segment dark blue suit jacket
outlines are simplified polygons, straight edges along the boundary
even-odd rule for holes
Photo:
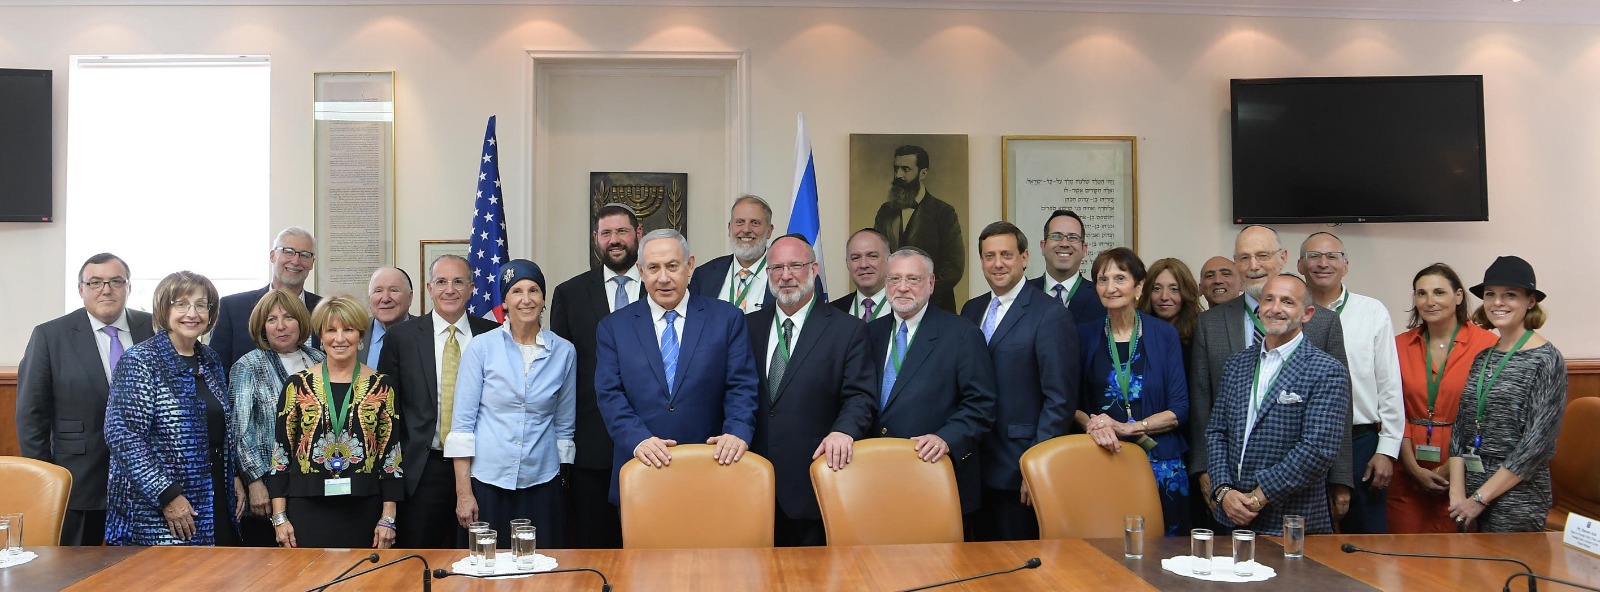
[[[980,441],[994,423],[996,392],[995,372],[981,332],[969,322],[956,315],[930,305],[909,344],[886,405],[880,412],[872,432],[873,436],[907,438],[930,434],[936,434],[949,445],[964,514],[977,510],[980,493],[980,464],[977,452]],[[889,315],[869,323],[872,360],[880,366],[885,363],[899,316]]]
[[[1074,322],[1081,325],[1093,323],[1098,324],[1102,322],[1106,315],[1106,311],[1100,300],[1092,279],[1085,277],[1080,280],[1078,289],[1073,294],[1067,307],[1072,314]],[[1044,292],[1044,276],[1027,280],[1027,285]],[[1052,294],[1045,292],[1047,298],[1054,298]]]
[[[719,300],[726,295],[726,287],[724,283],[735,258],[731,254],[718,257],[698,266],[694,269],[688,289],[689,294],[696,295]],[[765,310],[772,309],[775,305],[774,296],[769,287],[757,286],[752,286],[751,291],[761,290],[764,294],[760,309]]]
[[[1078,388],[1080,377],[1079,345],[1071,315],[1066,309],[1037,289],[1023,286],[988,342],[988,350],[995,368],[997,391],[994,427],[983,440],[981,450],[983,484],[991,489],[1020,490],[1022,481],[1019,464],[1021,454],[1035,444],[1068,433],[1078,406]],[[993,295],[986,293],[966,302],[960,315],[980,327]]]
[[[1139,347],[1144,363],[1138,394],[1133,404],[1135,415],[1149,416],[1164,410],[1173,411],[1179,426],[1171,431],[1152,437],[1158,443],[1148,454],[1149,458],[1162,460],[1181,459],[1188,448],[1183,434],[1190,420],[1189,390],[1185,371],[1183,349],[1176,329],[1168,323],[1148,313],[1138,312],[1142,325]],[[1080,324],[1077,329],[1084,369],[1093,367],[1092,361],[1097,355],[1109,360],[1104,319],[1095,324]],[[1090,415],[1102,412],[1095,406],[1101,393],[1090,391],[1089,384],[1115,384],[1114,375],[1107,382],[1092,381],[1086,370],[1079,406]]]
[[[230,295],[221,298],[218,311],[218,318],[214,326],[209,343],[210,348],[221,358],[225,375],[230,372],[232,365],[246,354],[258,348],[251,340],[248,329],[248,321],[250,314],[257,303],[271,288],[270,284],[259,289]],[[304,301],[307,305],[308,311],[313,311],[323,297],[307,291],[304,296]],[[314,332],[311,337],[313,348],[320,347],[320,338]]]
[[[749,343],[745,316],[732,304],[688,294],[687,309],[681,323],[679,355],[673,390],[669,393],[648,297],[606,316],[597,327],[595,388],[598,406],[614,445],[610,501],[618,502],[617,475],[639,443],[653,436],[685,443],[704,443],[708,438],[726,433],[752,442],[759,379]]]

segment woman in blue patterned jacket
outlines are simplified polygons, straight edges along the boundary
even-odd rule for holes
[[[110,454],[106,542],[112,545],[231,545],[237,543],[237,516],[242,490],[236,482],[228,382],[218,355],[198,340],[213,326],[219,300],[217,290],[206,277],[182,270],[165,277],[156,288],[152,315],[158,334],[128,350],[119,361],[111,386],[104,430]]]

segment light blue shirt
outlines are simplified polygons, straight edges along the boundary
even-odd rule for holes
[[[471,476],[479,481],[507,490],[523,489],[550,481],[559,474],[559,464],[572,462],[576,409],[576,361],[574,345],[546,329],[540,332],[525,359],[522,346],[514,341],[508,324],[474,338],[462,354],[457,381],[451,432],[443,446],[445,457],[472,457]]]
[[[381,351],[384,337],[387,331],[383,324],[375,319],[371,320],[371,332],[366,363],[369,368],[376,368],[378,365],[379,355]]]

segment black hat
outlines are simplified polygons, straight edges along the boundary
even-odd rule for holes
[[[1545,299],[1546,295],[1537,289],[1535,273],[1531,265],[1521,258],[1516,256],[1499,256],[1489,267],[1485,272],[1483,282],[1469,289],[1478,298],[1483,299],[1484,286],[1504,286],[1524,289],[1532,293],[1536,302],[1540,302]]]
[[[534,262],[524,259],[514,259],[500,267],[500,285],[501,293],[505,294],[517,282],[524,279],[530,279],[538,285],[541,291],[547,294],[545,278],[540,268]]]

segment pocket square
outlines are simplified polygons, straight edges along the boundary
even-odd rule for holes
[[[1293,392],[1280,392],[1276,402],[1279,404],[1296,404],[1304,401],[1303,397]]]

